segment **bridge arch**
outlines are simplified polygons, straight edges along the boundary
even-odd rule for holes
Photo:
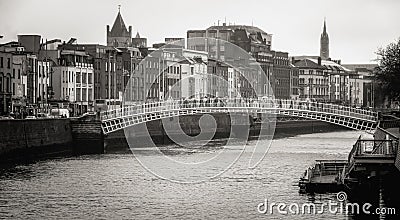
[[[211,102],[200,105],[200,102],[194,102],[178,100],[170,100],[158,102],[152,102],[115,109],[101,112],[102,130],[106,134],[132,126],[150,121],[177,116],[214,113],[244,113],[257,114],[262,113],[291,116],[322,121],[350,128],[356,130],[371,132],[377,127],[378,121],[378,114],[372,111],[327,103],[277,99],[271,100],[261,100],[243,99],[239,102],[235,99],[227,99],[216,102]]]

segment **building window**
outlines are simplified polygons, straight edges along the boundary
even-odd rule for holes
[[[87,77],[86,79],[87,74],[83,72],[82,75],[82,83],[86,84],[87,82]]]
[[[76,92],[76,99],[75,97],[76,101],[81,101],[81,89],[77,89]]]
[[[88,92],[88,101],[93,101],[92,97],[92,93],[93,93],[91,89],[89,89]]]
[[[93,83],[92,76],[93,74],[92,73],[88,73],[88,83],[91,84]]]
[[[9,58],[7,58],[7,68],[10,69],[11,67],[11,59]]]
[[[77,72],[76,75],[76,83],[80,83],[81,81],[80,76],[80,72]]]
[[[82,101],[87,101],[87,97],[86,99],[87,94],[87,90],[86,89],[82,89]]]

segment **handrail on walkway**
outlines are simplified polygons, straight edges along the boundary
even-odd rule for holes
[[[179,100],[169,100],[154,102],[149,102],[136,105],[123,106],[122,108],[114,109],[101,112],[100,113],[101,120],[113,119],[131,115],[165,111],[171,110],[188,109],[215,108],[224,108],[228,109],[235,108],[260,109],[285,110],[292,110],[311,111],[351,117],[373,121],[377,121],[378,113],[373,111],[334,104],[328,103],[322,103],[296,100],[276,99],[265,100],[249,99],[220,99],[216,98],[214,99],[201,99]]]

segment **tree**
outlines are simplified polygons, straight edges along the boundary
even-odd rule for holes
[[[396,101],[400,100],[400,38],[395,42],[391,43],[384,48],[378,49],[377,53],[379,57],[378,60],[379,64],[375,72],[376,77],[378,81],[382,87],[383,95],[387,96],[389,102]]]

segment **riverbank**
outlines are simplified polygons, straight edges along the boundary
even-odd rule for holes
[[[0,166],[8,166],[9,164],[30,162],[35,160],[53,157],[61,157],[77,155],[103,153],[104,147],[103,137],[101,129],[101,122],[92,117],[80,117],[82,118],[35,119],[21,120],[17,119],[7,120],[0,120]]]
[[[40,158],[43,158],[60,155],[70,155],[73,151],[72,144],[73,142],[71,128],[69,119],[37,119],[33,120],[0,120],[0,159],[1,163],[9,163],[15,161],[27,161]]]

